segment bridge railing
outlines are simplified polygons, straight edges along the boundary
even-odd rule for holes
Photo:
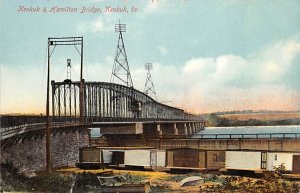
[[[201,121],[203,120],[198,120],[182,119],[178,119],[156,118],[134,118],[116,117],[85,117],[85,121],[88,122],[147,122],[151,121],[155,122],[164,121],[175,121],[173,120],[180,121],[187,121],[196,122]]]
[[[0,139],[3,140],[16,135],[31,131],[35,130],[39,130],[44,127],[45,127],[45,124],[43,123],[38,123],[34,124],[28,124],[16,127],[13,127],[1,128],[1,134]]]
[[[46,123],[47,119],[47,117],[45,116],[38,116],[22,115],[18,116],[4,115],[5,116],[1,116],[0,121],[1,119],[1,130],[4,128],[10,128],[15,129],[23,127],[40,123]],[[79,118],[77,117],[60,117],[56,116],[56,117],[51,116],[50,119],[51,122],[79,122]]]
[[[15,127],[17,128],[21,126],[23,126],[27,124],[31,124],[40,123],[46,122],[46,117],[44,116],[35,116],[19,115],[14,116],[8,115],[3,115],[5,116],[1,116],[1,128]]]
[[[0,141],[1,141],[14,136],[33,131],[45,131],[46,125],[45,123],[37,123],[33,124],[26,124],[13,127],[1,128],[0,133]],[[59,128],[76,127],[78,126],[89,125],[89,123],[71,122],[51,122],[51,127],[52,129]]]
[[[272,138],[276,139],[277,138],[284,138],[282,139],[289,138],[294,138],[296,139],[300,138],[300,133],[257,133],[253,134],[195,134],[191,137],[193,138],[210,139],[255,139],[268,138],[268,139]]]
[[[3,115],[5,116],[1,116],[1,132],[7,130],[23,128],[28,126],[40,124],[45,124],[47,119],[46,116],[31,116],[23,115],[17,116]],[[114,117],[102,117],[92,116],[94,117],[86,116],[88,117],[84,117],[84,119],[85,123],[100,122],[139,122],[154,121],[152,122],[159,121],[174,121],[174,119],[151,118],[136,118]],[[64,117],[60,116],[51,116],[50,118],[50,122],[53,123],[79,123],[79,117],[71,116],[73,117],[67,116]],[[180,119],[183,121],[192,121],[189,119]]]

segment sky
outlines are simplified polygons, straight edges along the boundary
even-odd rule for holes
[[[300,0],[148,0],[0,0],[0,66],[1,80],[0,113],[45,113],[47,66],[47,37],[84,36],[84,59],[83,78],[87,81],[100,81],[109,82],[116,50],[118,35],[113,29],[118,22],[126,24],[127,28],[123,36],[134,87],[143,92],[146,76],[145,63],[152,63],[153,67],[151,72],[157,95],[158,101],[196,113],[207,113],[219,111],[246,110],[300,110]],[[79,80],[80,60],[74,47],[57,47],[51,57],[51,80],[62,81],[67,77],[66,61],[69,57],[72,61],[72,80]],[[77,8],[77,12],[49,12],[53,7],[62,8]],[[81,13],[83,8],[100,8],[102,13]],[[115,9],[127,7],[128,12],[104,12],[108,6]],[[30,8],[40,8],[39,12],[30,12]]]

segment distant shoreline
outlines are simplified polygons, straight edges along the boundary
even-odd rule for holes
[[[290,125],[300,125],[300,113],[298,112],[290,112],[268,113],[258,112],[256,113],[252,113],[222,114],[221,115],[213,113],[205,116],[206,124],[206,126],[223,127],[236,126],[234,127],[241,126],[274,126],[279,125],[277,126]]]

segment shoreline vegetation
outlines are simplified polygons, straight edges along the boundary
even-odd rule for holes
[[[287,125],[300,125],[300,111],[256,111],[249,110],[245,111],[237,111],[217,112],[208,114],[204,114],[203,116],[206,122],[206,126],[215,127],[223,127],[246,126],[264,126]]]

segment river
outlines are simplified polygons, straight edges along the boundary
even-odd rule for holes
[[[219,135],[218,138],[229,138],[229,134],[235,134],[230,137],[235,138],[240,138],[242,134],[244,138],[254,138],[258,133],[259,137],[262,137],[268,138],[271,136],[268,134],[272,134],[272,137],[279,137],[283,136],[283,133],[285,133],[285,137],[293,137],[296,135],[293,133],[298,133],[297,136],[300,137],[300,125],[289,125],[285,126],[250,126],[228,127],[207,127],[203,130],[195,134],[192,138],[215,138],[216,135]]]

